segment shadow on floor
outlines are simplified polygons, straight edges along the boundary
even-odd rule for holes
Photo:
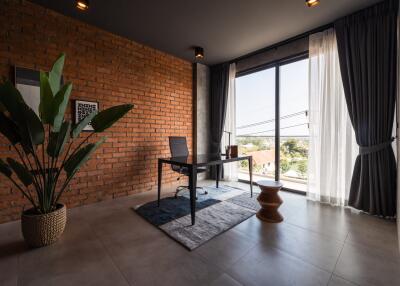
[[[18,240],[20,241],[14,241],[6,243],[0,244],[0,259],[6,258],[9,257],[16,256],[22,253],[29,251],[31,248],[28,247],[26,243],[22,240]]]

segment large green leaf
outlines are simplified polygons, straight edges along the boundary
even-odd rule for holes
[[[49,83],[53,94],[57,94],[59,92],[61,83],[61,79],[65,60],[65,55],[66,54],[62,53],[55,62],[50,72],[49,73]]]
[[[11,158],[7,158],[7,162],[17,175],[21,182],[26,186],[28,186],[32,184],[33,182],[33,178],[31,174],[23,165]]]
[[[65,162],[64,169],[67,174],[67,178],[69,179],[73,177],[83,164],[85,164],[89,159],[91,154],[104,142],[106,138],[104,136],[101,140],[96,143],[91,143],[80,149]]]
[[[47,148],[47,152],[50,157],[58,157],[63,151],[64,147],[68,140],[71,128],[71,123],[67,121],[65,121],[61,126],[60,131],[58,132],[51,132],[48,145]]]
[[[121,118],[134,107],[132,104],[125,104],[123,105],[115,106],[102,111],[97,114],[93,119],[91,123],[93,128],[95,132],[102,132],[113,125],[116,122]]]
[[[18,126],[18,132],[21,137],[22,142],[24,146],[25,150],[31,149],[35,145],[41,145],[44,141],[44,131],[43,124],[33,110],[26,105],[21,95],[17,89],[8,81],[7,81],[0,85],[0,100],[3,105],[9,113],[12,121]]]
[[[20,111],[23,115],[23,119],[17,122],[20,132],[23,144],[27,147],[30,148],[44,143],[45,135],[44,128],[42,123],[34,111],[29,107],[25,104],[23,104]]]
[[[40,73],[40,100],[39,111],[41,119],[44,124],[51,124],[53,127],[55,132],[58,132],[60,128],[64,118],[65,111],[67,107],[72,88],[72,84],[66,84],[61,89],[61,80],[62,74],[65,58],[65,54],[61,54],[54,64],[50,72],[47,75],[44,71]]]
[[[2,133],[10,142],[10,143],[14,145],[20,142],[21,140],[20,134],[18,132],[18,128],[16,124],[2,112],[0,112],[0,133]]]
[[[65,113],[68,103],[69,99],[72,89],[72,85],[73,84],[69,83],[65,85],[64,85],[55,96],[53,103],[53,123],[52,121],[53,127],[53,131],[58,133],[63,122]]]
[[[72,138],[77,138],[82,131],[97,114],[97,109],[89,114],[74,126],[72,131],[71,134]]]
[[[24,101],[21,94],[20,93],[14,86],[11,82],[7,80],[0,85],[0,101],[3,107],[4,108],[9,112],[12,119],[16,122],[21,116],[21,112],[20,107],[24,102]]]
[[[11,177],[12,173],[12,171],[10,167],[1,159],[0,160],[0,173],[1,173],[7,177]]]
[[[40,72],[40,96],[39,113],[43,123],[46,124],[53,124],[54,114],[53,107],[53,103],[54,97],[50,84],[49,79],[45,72]]]

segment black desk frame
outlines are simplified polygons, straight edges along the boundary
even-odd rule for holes
[[[187,162],[188,157],[184,157],[158,158],[158,206],[160,206],[161,187],[162,179],[162,170],[163,164],[175,165],[180,167],[184,167],[188,168],[189,172],[189,185],[190,197],[191,219],[192,225],[196,224],[195,223],[196,197],[197,175],[197,167],[216,166],[216,187],[219,188],[219,179],[221,170],[221,166],[225,163],[235,162],[240,161],[247,160],[249,167],[250,182],[251,198],[253,195],[252,161],[252,156],[241,156],[234,158],[224,158],[224,155],[219,158],[212,159],[204,162]]]

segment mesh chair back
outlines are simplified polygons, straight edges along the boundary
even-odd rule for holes
[[[189,155],[189,151],[187,145],[186,137],[170,136],[169,139],[170,152],[172,157],[185,157]],[[180,171],[180,167],[175,165],[171,165],[172,170],[178,172]]]
[[[169,143],[171,155],[173,157],[185,157],[189,155],[189,151],[187,145],[186,137],[182,137],[172,136],[170,137],[169,138]]]

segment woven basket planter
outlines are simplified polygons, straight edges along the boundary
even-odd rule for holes
[[[65,205],[59,204],[54,212],[46,214],[35,214],[32,209],[27,210],[23,212],[21,219],[21,223],[23,236],[27,244],[32,247],[41,247],[49,245],[57,241],[60,237],[64,231],[67,219],[67,211]]]

